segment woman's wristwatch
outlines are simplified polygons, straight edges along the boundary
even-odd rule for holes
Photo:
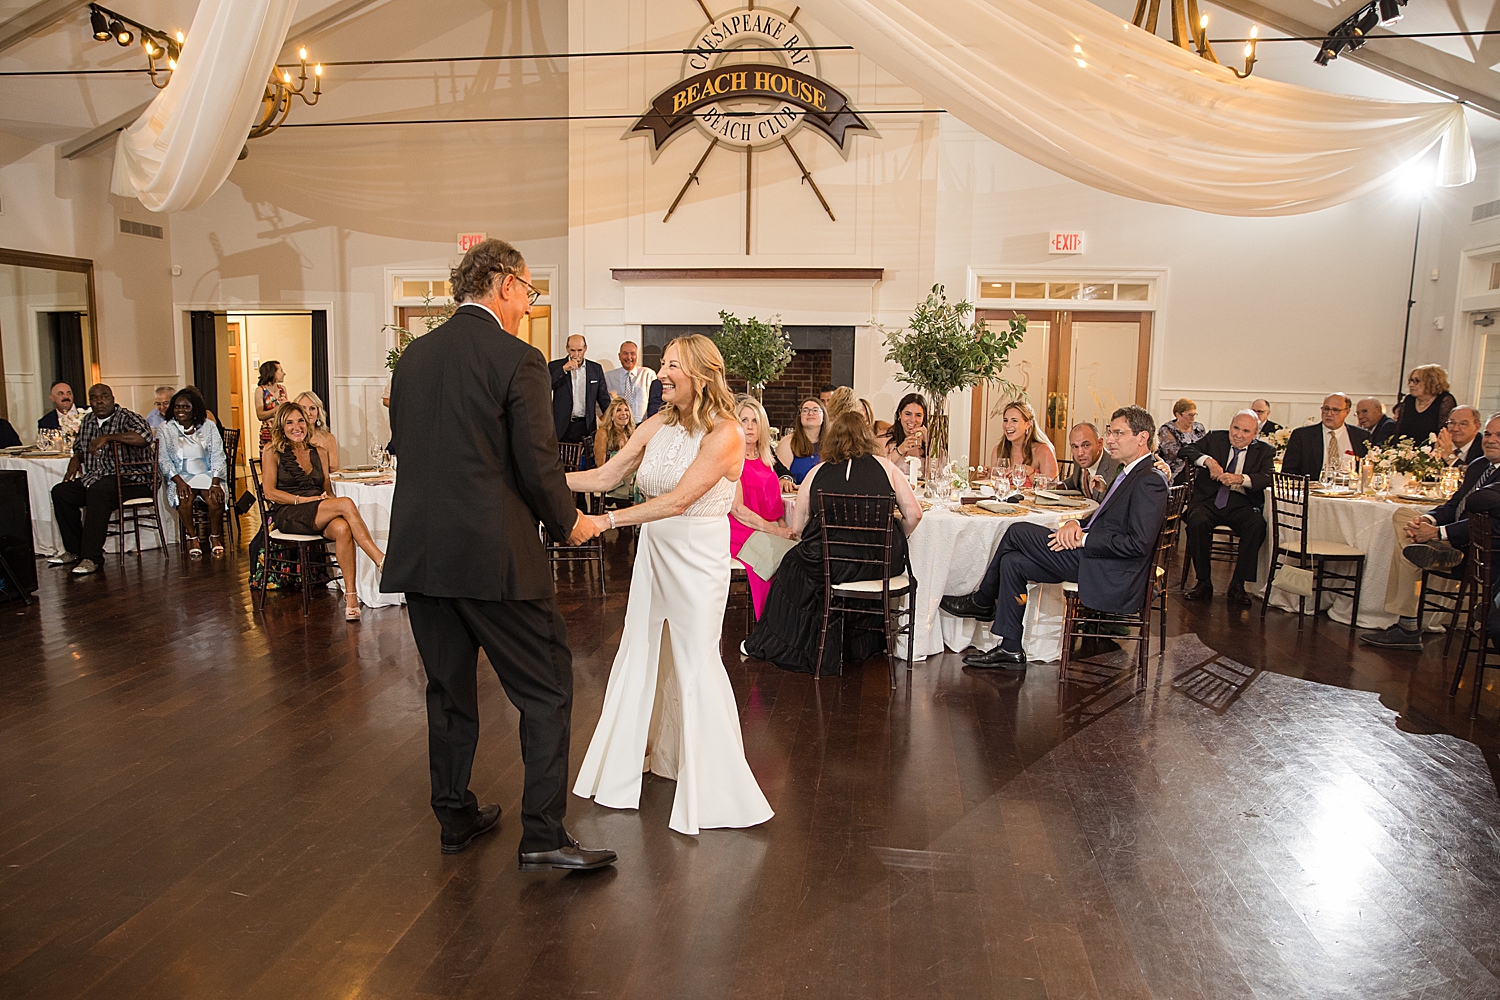
[[[615,512],[611,509],[608,513],[608,522],[611,529],[616,529],[615,516]]]

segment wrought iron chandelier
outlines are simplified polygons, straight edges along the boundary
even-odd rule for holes
[[[1217,57],[1207,36],[1208,15],[1199,13],[1197,0],[1168,0],[1173,43],[1182,48],[1196,53],[1201,57],[1218,65],[1223,65]],[[1155,35],[1163,0],[1138,0],[1132,22]],[[1227,66],[1238,78],[1245,79],[1252,73],[1256,60],[1256,48],[1258,40],[1258,27],[1253,26],[1243,49],[1244,67],[1243,71],[1231,66]]]

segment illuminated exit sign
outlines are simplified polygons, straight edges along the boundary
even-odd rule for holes
[[[486,233],[470,233],[466,234],[458,234],[457,239],[457,248],[459,253],[465,253],[479,243],[486,239]]]
[[[1084,249],[1084,233],[1080,231],[1066,232],[1053,231],[1049,235],[1048,249],[1050,254],[1081,254]]]

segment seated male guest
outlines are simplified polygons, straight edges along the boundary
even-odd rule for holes
[[[618,355],[620,367],[605,373],[606,384],[611,394],[625,399],[630,408],[633,423],[640,424],[646,417],[646,409],[651,385],[656,379],[656,372],[638,364],[639,353],[637,343],[626,340],[620,347]]]
[[[1320,478],[1325,471],[1334,472],[1339,470],[1347,457],[1364,457],[1370,438],[1369,433],[1357,426],[1350,426],[1346,422],[1351,410],[1350,399],[1345,393],[1334,393],[1324,399],[1321,409],[1321,423],[1297,428],[1290,433],[1281,472]]]
[[[154,406],[145,416],[148,425],[154,433],[165,423],[172,419],[172,403],[175,393],[174,386],[160,385],[155,388],[154,399]]]
[[[1103,496],[1121,469],[1120,463],[1107,453],[1096,427],[1091,422],[1083,422],[1074,426],[1070,432],[1069,445],[1071,455],[1076,467],[1074,472],[1063,481],[1063,489],[1076,490],[1088,497]]]
[[[1220,525],[1229,526],[1239,538],[1238,556],[1226,597],[1231,605],[1249,606],[1252,601],[1244,589],[1244,583],[1257,577],[1259,553],[1267,532],[1263,511],[1265,489],[1271,482],[1276,449],[1255,437],[1260,423],[1253,411],[1246,409],[1235,414],[1227,431],[1212,431],[1206,438],[1182,448],[1183,459],[1200,468],[1186,518],[1188,547],[1195,569],[1197,584],[1182,596],[1188,600],[1205,600],[1212,597],[1211,550],[1214,529]]]
[[[17,447],[22,444],[18,434],[11,423],[2,417],[0,417],[0,448]]]
[[[1356,405],[1356,417],[1358,425],[1370,434],[1370,444],[1377,446],[1383,446],[1396,435],[1397,423],[1386,414],[1383,403],[1372,397],[1360,400]]]
[[[61,430],[61,417],[65,416],[74,409],[74,394],[69,383],[58,381],[51,386],[49,397],[53,407],[37,421],[37,430]]]
[[[1437,434],[1437,446],[1447,466],[1463,469],[1483,452],[1480,435],[1483,419],[1475,407],[1460,404],[1450,411],[1445,428]]]
[[[85,575],[100,572],[102,560],[109,516],[122,500],[117,486],[114,442],[126,446],[120,451],[126,463],[148,461],[147,445],[154,435],[142,417],[116,403],[109,385],[99,384],[89,387],[90,412],[83,418],[64,480],[52,488],[54,515],[66,551],[49,559],[49,565],[59,566],[74,563],[73,575]],[[124,480],[124,500],[151,496],[151,469],[137,466]]]
[[[1485,425],[1482,440],[1482,456],[1469,464],[1462,484],[1448,501],[1424,514],[1417,514],[1412,508],[1398,506],[1392,517],[1399,546],[1392,557],[1387,590],[1386,612],[1398,615],[1398,622],[1384,629],[1360,634],[1360,642],[1381,647],[1419,651],[1422,647],[1417,613],[1419,601],[1417,589],[1421,570],[1452,571],[1463,562],[1469,541],[1467,514],[1483,493],[1483,503],[1489,503],[1489,494],[1500,496],[1500,415],[1495,415]]]
[[[553,412],[556,435],[560,442],[574,443],[588,441],[590,446],[584,449],[585,456],[584,465],[588,465],[592,458],[592,441],[597,425],[598,416],[608,408],[611,397],[605,381],[602,365],[585,359],[586,339],[580,335],[571,335],[567,341],[567,357],[549,362],[553,396]]]
[[[1085,521],[1067,520],[1055,532],[1031,522],[1015,523],[1003,536],[978,591],[968,596],[944,596],[940,607],[954,616],[993,620],[992,631],[1001,643],[990,651],[968,655],[963,662],[978,668],[1024,669],[1027,660],[1022,643],[1022,623],[1028,583],[1077,582],[1080,602],[1089,608],[1103,612],[1123,614],[1139,611],[1167,506],[1168,484],[1152,460],[1153,415],[1133,404],[1115,410],[1106,433],[1106,448],[1123,466],[1096,509]]]
[[[1261,398],[1251,401],[1249,408],[1256,416],[1258,424],[1257,436],[1268,436],[1281,429],[1280,425],[1269,419],[1270,407],[1268,400]]]

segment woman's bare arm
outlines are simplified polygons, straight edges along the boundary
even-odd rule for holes
[[[682,514],[721,479],[726,478],[737,481],[741,475],[745,445],[743,432],[737,423],[731,420],[723,420],[703,438],[698,454],[683,475],[676,488],[662,495],[615,512],[614,523],[618,526],[642,524]],[[608,527],[608,519],[593,515],[601,527]],[[623,449],[610,464],[619,459],[624,453]]]
[[[743,524],[752,529],[787,537],[792,533],[786,526],[784,516],[774,521],[769,521],[747,506],[744,501],[743,488],[743,480],[736,484],[736,494],[731,514]]]
[[[280,490],[277,486],[277,476],[279,457],[268,444],[263,450],[261,458],[262,464],[263,489],[267,502],[287,505],[300,504],[312,499]]]
[[[595,469],[567,473],[567,482],[569,489],[575,492],[589,492],[606,493],[618,487],[638,469],[647,443],[664,423],[659,413],[643,422],[616,455]]]

